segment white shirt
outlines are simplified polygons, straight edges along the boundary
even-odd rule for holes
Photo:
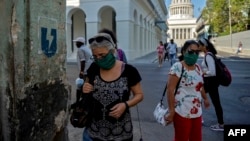
[[[169,49],[169,54],[176,54],[177,45],[174,43],[169,43],[167,47],[168,51]]]
[[[92,58],[91,60],[92,55],[92,51],[91,50],[88,46],[82,45],[79,49],[78,47],[77,55],[77,59],[79,71],[81,71],[81,61],[85,61],[84,75],[85,74],[87,74],[87,70],[91,64],[92,62]]]
[[[206,77],[216,76],[216,69],[215,62],[214,58],[210,55],[209,54],[211,53],[207,53],[204,58],[201,64],[203,71],[206,72],[206,75],[203,76]],[[205,59],[207,63],[207,64],[206,66]]]

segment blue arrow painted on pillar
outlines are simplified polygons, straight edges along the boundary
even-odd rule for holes
[[[55,54],[57,50],[57,33],[56,29],[51,29],[51,35],[53,38],[50,44],[50,40],[47,39],[47,36],[48,28],[42,27],[41,30],[41,47],[44,54],[48,57],[52,57],[54,54],[55,56]]]

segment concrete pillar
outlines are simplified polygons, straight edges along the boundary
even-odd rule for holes
[[[136,46],[135,47],[139,55],[141,55],[140,49],[141,47],[141,43],[140,32],[140,28],[139,24],[135,24],[136,28],[136,39],[135,43],[136,41]]]
[[[141,24],[140,29],[140,51],[142,55],[143,51],[142,53],[144,47],[144,43],[145,45],[143,38],[144,40],[143,35],[144,37],[143,30],[143,26]]]
[[[131,41],[133,40],[130,38],[134,38],[133,32],[134,28],[133,23],[132,23],[129,21],[117,21],[117,35],[121,35],[119,36],[118,37],[118,45],[120,45],[122,49],[123,49],[126,54],[127,59],[130,60],[134,59],[136,51],[136,49],[137,48],[133,47],[133,43]],[[129,46],[124,46],[124,45],[128,45]]]
[[[0,110],[1,114],[0,119],[0,141],[68,141],[67,135],[68,107],[70,92],[70,86],[67,81],[66,76],[66,52],[65,29],[65,9],[66,1],[62,0],[49,0],[47,1],[35,0],[15,1],[5,0],[1,0],[0,16],[3,20],[0,23],[0,34],[1,38],[0,45],[1,46],[0,59]]]
[[[96,35],[100,29],[99,28],[100,24],[97,22],[86,22],[87,26],[88,29],[92,29],[91,30],[87,30],[87,35],[86,40],[87,42],[86,43],[88,44],[88,39]]]

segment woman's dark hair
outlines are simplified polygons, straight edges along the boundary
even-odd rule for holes
[[[116,36],[114,32],[106,28],[101,29],[98,33],[105,33],[110,35],[116,47],[117,47],[117,40]]]
[[[163,42],[161,41],[159,41],[159,44],[163,45]]]
[[[198,46],[199,48],[199,44],[194,40],[187,40],[184,44],[181,49],[181,55],[179,57],[179,61],[182,61],[184,58],[184,54],[189,47],[190,45],[194,44]]]
[[[207,50],[215,55],[216,53],[217,55],[217,51],[212,43],[208,40],[204,38],[203,38],[199,40],[198,43],[206,47]]]

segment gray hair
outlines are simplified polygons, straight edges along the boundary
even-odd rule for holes
[[[110,35],[105,33],[98,33],[98,34],[89,39],[89,41],[92,39],[94,39],[98,37],[104,37],[105,39],[100,42],[97,42],[95,39],[92,43],[88,44],[90,45],[90,49],[92,49],[100,47],[105,47],[109,50],[113,50],[115,49],[115,45]]]

